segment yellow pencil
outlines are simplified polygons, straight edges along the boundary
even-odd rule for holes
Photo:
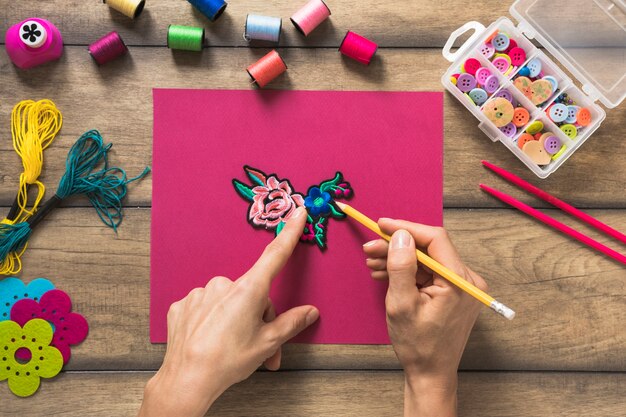
[[[452,271],[419,250],[416,250],[417,259],[420,263],[447,280],[456,286],[506,318],[512,320],[515,316],[515,312],[480,289],[470,283]],[[386,240],[390,241],[390,236],[382,232],[377,223],[352,207],[344,203],[336,202],[339,207],[345,214],[354,219]]]

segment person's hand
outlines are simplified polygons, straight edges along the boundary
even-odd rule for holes
[[[390,244],[383,240],[376,240],[363,245],[368,258],[366,262],[374,279],[389,281],[386,303],[388,329],[395,353],[405,372],[405,416],[456,416],[457,369],[469,335],[480,311],[481,304],[446,280],[418,265],[415,252],[416,246],[430,256],[482,290],[488,289],[485,281],[463,263],[444,229],[398,220],[380,219],[378,223],[383,232],[393,236]]]
[[[203,288],[195,288],[183,299],[171,305],[167,318],[168,332],[167,350],[162,367],[146,386],[144,399],[139,416],[203,416],[214,401],[230,386],[247,378],[263,363],[269,370],[276,370],[280,367],[282,345],[317,320],[319,313],[315,307],[309,305],[296,307],[276,316],[269,294],[271,283],[286,263],[299,240],[306,220],[306,209],[300,207],[289,220],[279,235],[267,247],[253,267],[235,282],[223,277],[215,277]]]

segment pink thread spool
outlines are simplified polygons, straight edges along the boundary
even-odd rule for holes
[[[306,36],[331,15],[331,12],[327,5],[321,0],[311,0],[300,9],[292,15],[291,20],[297,30]]]
[[[30,18],[10,27],[7,31],[5,37],[6,50],[9,57],[16,66],[22,69],[28,69],[58,59],[62,55],[63,47],[63,41],[60,31],[50,22],[44,19],[36,18]]]
[[[88,49],[91,56],[99,65],[103,65],[118,57],[122,56],[128,52],[128,49],[120,36],[117,32],[113,31],[99,39],[90,45]]]
[[[377,44],[353,32],[348,31],[341,44],[339,50],[342,54],[351,58],[365,65],[369,65],[373,57],[377,50]]]

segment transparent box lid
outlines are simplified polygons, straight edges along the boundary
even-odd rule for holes
[[[530,38],[535,38],[577,78],[582,85],[582,90],[594,100],[598,100],[611,109],[620,104],[626,96],[626,0],[518,0],[510,7],[510,13],[520,22],[519,29]]]

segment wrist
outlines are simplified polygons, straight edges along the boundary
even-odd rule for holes
[[[458,378],[456,372],[446,375],[428,376],[411,374],[405,373],[405,416],[436,417],[456,417],[457,413],[457,394]]]

